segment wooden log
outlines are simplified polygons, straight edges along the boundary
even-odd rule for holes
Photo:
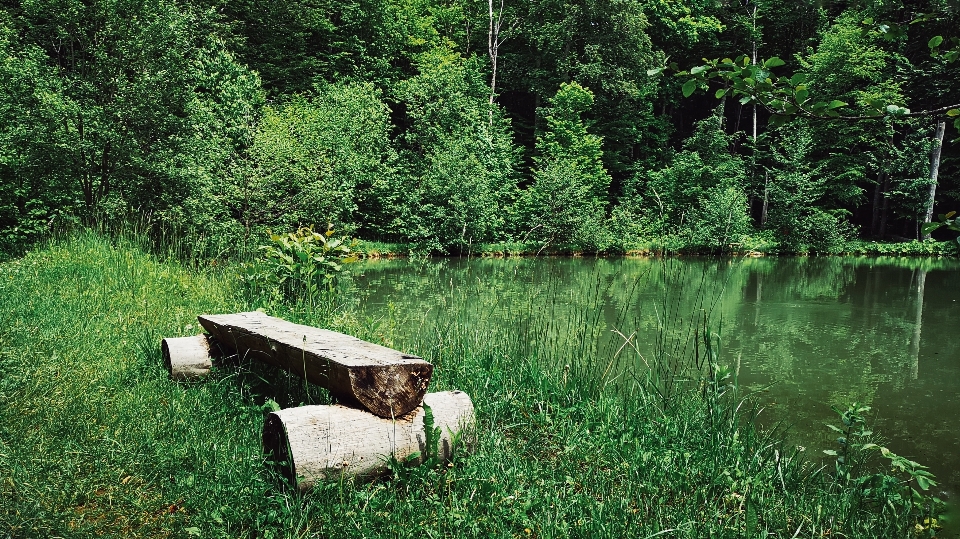
[[[399,417],[419,406],[426,392],[434,367],[421,358],[340,333],[292,323],[257,312],[235,314],[198,316],[199,323],[224,346],[234,349],[241,358],[250,357],[276,365],[330,390],[333,395],[348,403],[356,403],[363,408],[381,417]]]
[[[193,380],[207,376],[212,368],[212,360],[221,355],[218,347],[211,336],[202,334],[196,336],[162,339],[161,346],[163,358],[171,379],[179,381]]]
[[[264,452],[272,456],[271,460],[279,464],[284,475],[301,491],[309,489],[318,481],[343,477],[368,476],[384,472],[391,456],[401,461],[419,451],[421,460],[428,450],[424,428],[425,409],[422,405],[410,413],[394,420],[378,417],[365,411],[340,405],[324,406],[317,405],[286,409],[268,414],[263,430]],[[431,408],[435,428],[440,428],[440,439],[437,445],[437,457],[444,461],[449,459],[454,449],[454,442],[475,423],[473,403],[465,392],[451,391],[427,394],[423,402]]]

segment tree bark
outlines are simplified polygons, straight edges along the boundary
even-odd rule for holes
[[[765,177],[764,192],[762,208],[760,224],[761,228],[764,227],[768,217],[769,195],[769,171],[765,171]]]
[[[884,178],[883,189],[881,194],[882,198],[880,223],[879,236],[881,240],[885,237],[888,220],[889,199],[886,195],[886,193],[889,188],[889,175],[885,175]]]
[[[496,86],[498,67],[498,50],[501,43],[500,38],[500,33],[503,17],[503,0],[500,3],[500,8],[495,17],[494,10],[494,0],[488,0],[489,12],[488,52],[491,63],[491,76],[489,102],[489,123],[492,127],[493,121],[493,107],[495,102],[496,92]]]
[[[873,238],[877,236],[880,217],[880,206],[881,196],[883,193],[885,172],[881,171],[878,175],[877,183],[873,199],[872,217],[870,234]]]
[[[401,461],[419,452],[418,461],[422,461],[428,454],[444,461],[450,458],[456,442],[462,440],[461,433],[470,429],[475,424],[474,409],[470,396],[459,391],[426,394],[422,402],[432,410],[434,428],[440,429],[436,448],[427,447],[425,427],[425,408],[421,406],[405,416],[394,418],[381,418],[364,411],[339,405],[327,406],[306,406],[270,413],[266,418],[262,435],[264,452],[272,455],[272,460],[299,491],[309,490],[319,481],[344,477],[375,475],[386,471],[386,463],[391,457]]]
[[[935,145],[931,151],[930,164],[930,181],[928,198],[926,208],[926,212],[923,223],[930,223],[932,220],[935,198],[943,140],[945,132],[946,120],[940,120],[937,125],[935,140]],[[929,239],[931,234],[925,234],[922,239]]]
[[[422,400],[432,375],[433,366],[418,356],[407,354],[344,334],[289,322],[257,312],[235,314],[198,316],[199,323],[222,345],[236,351],[240,358],[248,356],[275,365],[328,389],[336,397],[358,405],[381,417],[398,417],[416,408]]]

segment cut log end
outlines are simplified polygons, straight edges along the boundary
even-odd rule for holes
[[[166,338],[161,341],[161,348],[164,362],[172,380],[181,381],[195,380],[207,376],[211,371],[213,357],[219,356],[219,349],[208,335],[195,335],[197,336],[174,338]]]
[[[469,396],[459,391],[426,394],[423,402],[432,409],[434,427],[440,429],[440,438],[436,448],[427,448],[424,424],[425,411],[422,406],[406,415],[392,420],[376,416],[367,411],[341,406],[307,406],[282,410],[268,415],[263,430],[263,446],[271,461],[295,488],[304,491],[312,488],[317,481],[347,477],[358,477],[376,475],[386,471],[386,463],[392,457],[402,461],[417,452],[422,456],[434,453],[441,460],[448,460],[455,449],[454,444],[464,440],[460,433],[471,429],[475,423],[474,408]]]
[[[290,457],[290,448],[282,419],[275,413],[269,413],[266,418],[262,433],[262,440],[264,451],[269,457],[268,463],[282,474],[289,484],[296,484],[295,468]]]
[[[350,394],[344,396],[356,400],[365,409],[383,418],[394,418],[405,415],[417,408],[423,400],[432,376],[433,364],[423,362],[415,364],[384,366],[355,369],[350,372]]]

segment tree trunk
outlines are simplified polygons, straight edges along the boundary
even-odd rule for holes
[[[270,413],[266,418],[262,435],[264,452],[272,455],[272,461],[279,463],[282,472],[300,492],[310,489],[319,481],[346,477],[375,475],[386,471],[386,461],[391,458],[402,461],[419,452],[418,461],[423,461],[426,456],[432,456],[444,461],[450,458],[455,443],[462,440],[461,432],[470,430],[475,421],[473,404],[469,396],[459,391],[426,394],[423,404],[431,408],[434,429],[439,429],[435,447],[428,447],[425,429],[425,408],[421,406],[405,416],[393,418],[381,418],[364,411],[339,405],[329,406],[306,406]]]
[[[763,201],[760,224],[762,229],[764,227],[767,220],[768,215],[769,197],[769,171],[765,171],[765,175],[764,194]]]
[[[494,0],[488,0],[489,12],[488,52],[491,63],[491,77],[489,103],[491,108],[490,113],[490,122],[492,126],[492,107],[494,103],[496,92],[497,65],[499,41],[500,24],[502,19],[503,6],[501,1],[500,13],[496,18],[494,15]]]
[[[881,240],[885,237],[888,220],[888,215],[889,199],[886,195],[886,193],[889,188],[889,175],[884,175],[883,189],[881,193],[882,200],[880,221],[879,236]]]
[[[931,151],[930,164],[930,181],[928,198],[926,208],[926,212],[923,223],[930,223],[932,220],[935,198],[943,140],[945,132],[946,120],[940,120],[937,126],[935,138],[935,145]],[[928,239],[931,234],[926,234],[922,239]]]
[[[344,334],[292,323],[257,312],[235,314],[198,316],[199,322],[221,345],[236,351],[240,358],[249,356],[275,365],[328,389],[334,396],[360,406],[381,417],[396,417],[408,413],[421,403],[432,375],[433,366],[418,356],[407,354]]]
[[[871,237],[876,237],[878,232],[880,216],[880,207],[881,195],[883,191],[883,185],[886,174],[884,171],[879,172],[873,200],[872,216],[870,233]]]

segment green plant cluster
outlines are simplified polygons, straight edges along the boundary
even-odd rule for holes
[[[240,276],[248,297],[268,297],[273,304],[286,303],[306,307],[311,310],[323,306],[329,308],[335,303],[338,286],[347,273],[344,265],[358,261],[356,252],[357,240],[336,233],[331,224],[324,232],[316,232],[313,227],[302,227],[296,231],[280,235],[269,232],[269,244],[260,247],[262,255],[253,261],[242,263],[243,272]]]
[[[922,494],[914,488],[914,484],[925,492],[938,484],[925,466],[896,454],[889,449],[869,441],[874,435],[873,431],[867,429],[864,414],[870,410],[869,406],[853,403],[845,410],[834,408],[840,419],[842,426],[827,425],[831,430],[840,435],[836,440],[840,450],[827,449],[822,452],[836,458],[835,466],[838,490],[843,494],[852,511],[876,511],[914,514],[918,515],[914,531],[920,536],[935,537],[939,528],[937,518],[944,508],[943,501],[935,496]],[[889,471],[871,471],[867,464],[876,453],[889,461]]]

